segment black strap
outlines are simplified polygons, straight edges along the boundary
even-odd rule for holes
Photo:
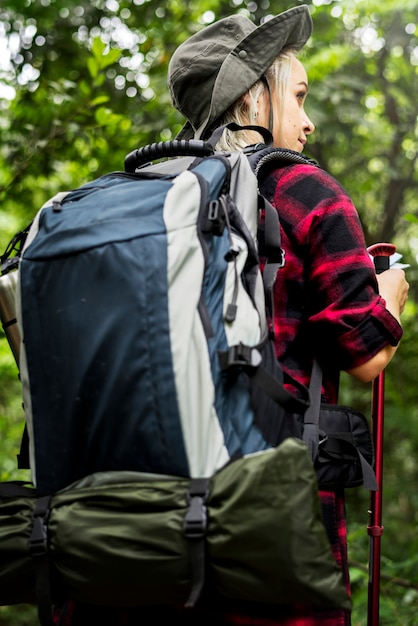
[[[267,147],[272,145],[273,141],[273,136],[271,131],[263,126],[257,125],[240,125],[234,122],[231,122],[220,128],[226,128],[233,131],[250,130],[257,132],[263,137],[264,141],[263,147]],[[213,145],[215,145],[212,139],[210,139]]]
[[[29,550],[35,562],[36,570],[36,594],[38,609],[38,615],[41,626],[54,626],[53,615],[53,607],[50,578],[50,571],[48,555],[48,522],[50,511],[51,496],[42,496],[36,502],[32,518],[33,523],[31,536],[29,542]]]
[[[265,296],[266,306],[272,320],[274,320],[274,301],[273,290],[278,270],[285,265],[285,253],[281,246],[281,238],[279,217],[277,211],[267,199],[263,196],[259,194],[259,210],[264,210],[264,223],[258,227],[257,238],[259,255],[265,259],[265,263],[262,276]]]
[[[363,484],[365,489],[372,491],[378,491],[379,489],[376,476],[374,470],[361,453],[357,450],[359,460],[361,465],[363,477]]]
[[[29,454],[29,439],[27,425],[25,424],[23,432],[21,441],[20,450],[17,456],[17,461],[18,469],[30,469]]]
[[[264,391],[274,400],[287,411],[291,413],[303,413],[309,405],[309,397],[308,390],[301,384],[296,381],[292,381],[301,391],[306,397],[298,397],[290,392],[283,386],[278,381],[264,366],[260,365],[256,368],[248,369],[247,372],[261,389]]]
[[[10,481],[8,482],[0,483],[0,498],[9,498],[30,497],[37,498],[36,490],[32,487],[30,482],[24,481]]]
[[[337,458],[341,461],[352,461],[359,460],[361,466],[364,488],[370,491],[378,491],[378,486],[376,476],[372,467],[359,450],[354,446],[351,435],[347,433],[335,433],[327,436],[321,446],[321,451],[332,460],[332,457]]]
[[[292,413],[299,413],[304,412],[309,405],[309,392],[307,388],[295,380],[291,382],[301,391],[301,397],[296,396],[287,390],[280,382],[267,368],[262,365],[262,356],[257,348],[241,344],[230,347],[227,351],[217,353],[222,372],[230,368],[238,367],[245,370],[246,374],[251,377],[258,386],[283,408]]]
[[[304,418],[304,425],[303,440],[306,444],[312,457],[313,462],[315,462],[318,455],[319,437],[319,419],[321,398],[322,378],[322,371],[317,361],[315,360],[313,365],[309,389],[310,399],[310,404],[305,413]]]
[[[259,198],[259,210],[264,210],[264,228],[258,241],[258,249],[260,256],[266,257],[272,262],[283,264],[283,251],[281,247],[281,240],[279,216],[277,211],[272,205],[264,196],[260,195]]]
[[[189,546],[192,570],[192,588],[185,604],[185,608],[192,608],[196,603],[199,598],[203,588],[205,580],[205,538],[207,527],[207,511],[206,502],[208,494],[209,479],[205,478],[196,478],[191,480],[189,488],[188,497],[189,506],[185,516],[183,528],[186,537],[189,541]]]

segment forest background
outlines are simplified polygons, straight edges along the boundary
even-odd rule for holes
[[[71,189],[106,172],[123,169],[124,157],[133,149],[151,142],[172,139],[182,126],[182,117],[172,109],[166,84],[167,63],[173,51],[187,36],[209,23],[234,12],[241,12],[258,22],[299,3],[280,0],[91,0],[3,0],[0,10],[0,255],[13,235],[29,224],[39,207],[57,191]],[[418,625],[418,373],[417,320],[418,294],[418,183],[417,160],[418,42],[418,0],[313,0],[310,4],[315,30],[302,58],[311,81],[307,109],[317,128],[305,151],[343,183],[358,208],[368,244],[392,241],[403,256],[411,289],[404,317],[404,340],[386,372],[382,561],[380,624],[407,626]],[[4,332],[0,329],[0,479],[26,477],[15,466],[23,425],[18,371]],[[366,626],[367,618],[369,492],[359,487],[348,492],[349,548],[354,605],[353,626]],[[371,385],[360,384],[343,375],[341,401],[371,416]],[[36,626],[35,608],[33,606],[0,607],[0,626]]]

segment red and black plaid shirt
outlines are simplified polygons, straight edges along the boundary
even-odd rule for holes
[[[386,308],[384,300],[379,296],[374,267],[367,252],[358,214],[350,198],[338,182],[320,168],[307,164],[295,164],[273,170],[262,185],[262,191],[277,209],[281,223],[282,245],[285,252],[285,266],[279,270],[275,287],[274,307],[275,311],[276,352],[284,369],[302,383],[308,384],[314,356],[320,360],[324,373],[324,401],[337,403],[339,372],[366,362],[388,344],[397,345],[402,335],[402,328]]]

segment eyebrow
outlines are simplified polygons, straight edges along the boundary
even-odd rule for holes
[[[307,82],[303,81],[301,81],[297,84],[299,85],[303,85],[306,89],[308,92],[309,90],[309,84],[308,86]]]

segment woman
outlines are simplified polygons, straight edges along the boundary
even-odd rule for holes
[[[403,270],[392,270],[376,276],[366,248],[357,213],[348,195],[331,176],[311,163],[287,164],[277,161],[260,183],[261,190],[278,210],[282,229],[282,245],[286,254],[286,265],[279,271],[275,289],[276,353],[284,369],[301,383],[308,384],[314,358],[320,360],[323,371],[322,401],[333,403],[338,401],[339,372],[346,371],[366,383],[376,377],[393,357],[402,334],[400,319],[408,293],[408,287]],[[271,129],[274,145],[301,153],[315,128],[304,109],[308,90],[308,80],[304,67],[296,56],[311,34],[311,19],[307,6],[303,5],[276,16],[257,28],[242,16],[236,15],[215,23],[193,36],[176,51],[170,63],[169,82],[173,103],[188,120],[178,138],[207,138],[217,125],[234,121],[242,125],[256,124]],[[351,617],[346,611],[320,610],[310,607],[241,608],[234,606],[225,611],[226,623],[237,624],[348,626]],[[336,559],[343,569],[347,586],[349,582],[346,548],[346,531],[343,493],[320,492],[325,522]],[[241,149],[260,140],[260,136],[252,131],[226,131],[218,146],[222,149]]]
[[[392,270],[376,276],[367,252],[357,213],[348,195],[330,175],[306,160],[300,164],[275,162],[261,184],[261,190],[278,210],[282,228],[282,244],[286,254],[286,264],[279,272],[276,285],[275,320],[277,340],[276,351],[284,369],[304,384],[308,383],[314,358],[320,359],[323,370],[323,401],[337,403],[339,372],[345,370],[362,381],[371,381],[390,361],[401,337],[400,316],[407,297],[408,287],[403,270]],[[299,6],[271,19],[258,27],[243,16],[235,15],[208,26],[181,45],[172,58],[169,70],[169,85],[174,104],[188,120],[178,138],[207,138],[218,124],[232,121],[266,127],[272,131],[274,145],[301,153],[315,127],[304,111],[308,88],[306,72],[295,54],[305,44],[311,33],[312,24],[307,6]],[[224,624],[263,626],[349,626],[350,612],[339,610],[321,610],[312,606],[268,606],[236,604],[211,598],[208,603],[189,611],[154,607],[123,611],[68,605],[60,623],[75,626],[97,623],[113,626],[148,624],[177,619],[181,624],[218,626]],[[320,492],[325,523],[336,560],[343,570],[347,587],[349,589],[343,492]],[[256,131],[225,132],[217,147],[223,149],[240,149],[261,140],[257,132]]]

